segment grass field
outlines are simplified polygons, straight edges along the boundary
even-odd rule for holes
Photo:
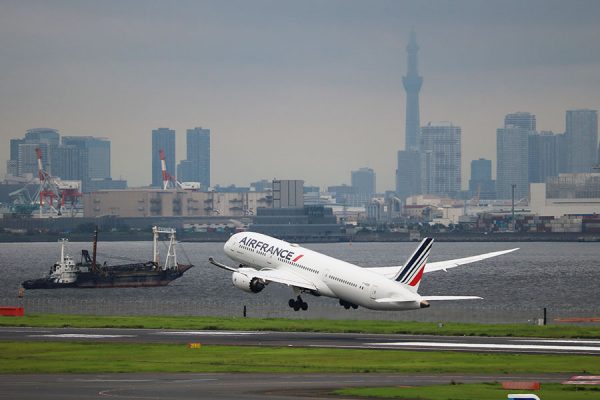
[[[152,344],[65,342],[0,342],[0,373],[103,373],[136,372],[248,372],[317,373],[321,372],[402,373],[462,373],[493,374],[546,373],[600,374],[600,364],[596,356],[487,354],[451,352],[424,352],[376,350],[233,346],[203,346],[199,349],[189,349],[185,344]]]
[[[435,323],[392,321],[295,319],[272,319],[180,316],[95,316],[52,314],[31,314],[24,317],[0,317],[0,326],[70,327],[89,328],[146,328],[169,329],[222,330],[279,331],[319,332],[377,333],[422,334],[473,336],[504,336],[560,338],[600,338],[600,326],[558,326],[554,325],[540,326],[521,324],[480,324],[446,323],[440,327]]]
[[[506,399],[508,393],[534,393],[543,400],[591,400],[600,398],[600,388],[596,387],[570,386],[558,384],[542,384],[542,389],[538,391],[502,390],[500,383],[485,383],[481,384],[471,384],[441,385],[405,388],[398,387],[378,388],[354,388],[339,390],[334,393],[347,396],[355,396],[381,398],[389,398],[429,400],[493,400]]]

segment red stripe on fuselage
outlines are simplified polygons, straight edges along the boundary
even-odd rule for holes
[[[299,259],[303,257],[303,255],[300,255],[298,256],[291,261],[296,262],[299,260]]]
[[[424,272],[425,266],[424,264],[414,278],[409,284],[411,286],[415,286],[421,279]]]

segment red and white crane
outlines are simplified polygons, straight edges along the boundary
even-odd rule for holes
[[[159,149],[159,153],[161,164],[162,175],[163,185],[163,190],[166,190],[170,187],[169,182],[170,182],[174,183],[175,179],[172,177],[170,175],[167,171],[166,166],[166,159],[165,154],[163,149]],[[171,186],[174,187],[175,185]]]
[[[170,188],[176,189],[191,190],[200,190],[200,182],[180,182],[174,177],[169,174],[166,169],[166,159],[165,154],[163,149],[159,149],[159,153],[161,164],[162,176],[163,186],[163,190],[166,190]]]
[[[78,200],[82,195],[80,191],[81,185],[81,181],[64,181],[59,178],[51,176],[48,172],[44,170],[42,159],[43,156],[41,148],[36,148],[37,162],[38,166],[39,190],[35,197],[39,202],[39,216],[44,218],[44,209],[59,216],[63,214],[61,211],[65,205],[65,199],[70,201],[71,216],[74,216],[77,210],[77,206]]]

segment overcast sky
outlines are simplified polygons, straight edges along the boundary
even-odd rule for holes
[[[424,82],[421,92],[421,123],[448,121],[462,127],[463,188],[468,182],[470,160],[483,157],[495,160],[495,135],[506,113],[528,110],[537,116],[538,130],[564,131],[565,110],[579,108],[600,109],[600,1],[383,1],[371,0],[287,1],[283,0],[147,1],[0,1],[0,174],[5,174],[9,138],[22,137],[27,129],[39,127],[57,128],[62,135],[95,135],[112,140],[112,176],[127,179],[131,185],[145,185],[151,182],[151,130],[162,126],[177,130],[177,160],[185,158],[185,129],[200,126],[212,130],[212,183],[245,185],[260,178],[303,179],[309,184],[324,186],[350,182],[350,170],[366,166],[376,170],[378,191],[393,189],[397,151],[404,148],[405,95],[400,78],[406,73],[406,46],[411,28],[415,29],[420,47],[419,66]]]

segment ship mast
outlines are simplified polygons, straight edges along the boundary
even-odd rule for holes
[[[171,228],[167,228],[159,227],[154,226],[152,229],[153,233],[153,261],[158,268],[160,266],[159,262],[159,258],[158,245],[159,234],[165,234],[169,235],[170,240],[164,265],[163,264],[163,269],[176,268],[177,266],[177,262],[175,246],[176,242],[175,237],[175,229]]]
[[[93,249],[92,262],[92,270],[93,272],[97,272],[97,262],[96,264],[97,258],[97,249],[98,233],[98,229],[97,225],[96,225],[94,233]]]
[[[155,226],[152,227],[153,237],[153,261],[156,266],[160,265],[159,264],[159,255],[157,246],[158,238],[158,228]]]

